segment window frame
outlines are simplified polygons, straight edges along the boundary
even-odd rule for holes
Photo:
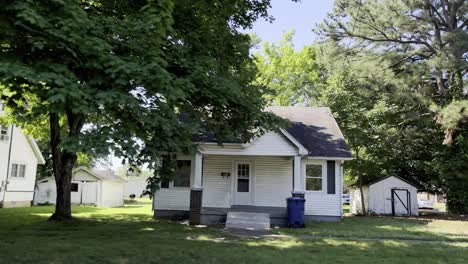
[[[193,161],[189,159],[190,160],[182,159],[177,159],[177,162],[182,161],[189,161],[190,163],[190,169],[189,178],[189,182],[188,186],[177,186],[173,185],[175,184],[175,177],[173,181],[171,181],[169,185],[172,185],[172,188],[190,188],[191,184],[192,172]]]
[[[173,180],[168,183],[168,187],[162,187],[162,181],[159,186],[161,190],[182,189],[190,189],[192,185],[194,174],[194,158],[193,158],[189,156],[177,156],[176,162],[177,161],[190,161],[190,173],[189,186],[174,186],[174,180]]]
[[[8,136],[8,126],[6,126],[0,125],[0,135]]]
[[[12,163],[11,161],[10,168],[9,177],[13,178],[14,179],[26,179],[27,171],[27,164],[25,163],[17,162],[13,161]],[[23,171],[23,176],[20,177],[21,165],[22,166],[25,168],[21,171]],[[17,167],[15,171],[15,173],[13,176],[13,168],[16,164]]]
[[[79,192],[79,187],[80,189],[79,184],[80,183],[73,182],[70,184],[71,192],[75,193],[73,192]],[[73,187],[71,186],[76,186],[76,191],[73,191]]]
[[[237,161],[235,167],[236,165],[235,172],[236,181],[235,184],[235,192],[238,193],[247,193],[252,192],[252,163],[249,161]],[[238,177],[240,176],[239,174],[240,170],[239,169],[239,165],[243,166],[244,165],[248,165],[248,177]],[[239,180],[248,180],[248,191],[239,191]]]
[[[327,174],[327,170],[326,161],[307,160],[303,162],[302,170],[304,191],[308,193],[322,193],[326,192],[327,188],[327,180],[326,176]],[[322,172],[321,179],[321,189],[319,190],[307,190],[307,178],[313,178],[317,179],[320,177],[314,177],[310,176],[308,177],[306,173],[307,169],[307,165],[320,165],[322,169],[321,172]]]

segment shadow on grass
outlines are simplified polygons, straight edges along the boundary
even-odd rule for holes
[[[431,245],[409,244],[402,242],[370,242],[342,241],[330,239],[310,240],[292,239],[241,239],[232,237],[216,228],[188,226],[182,223],[152,219],[151,214],[138,208],[124,208],[102,209],[90,207],[73,207],[76,219],[70,222],[58,223],[45,221],[54,208],[30,208],[13,212],[0,211],[0,222],[6,224],[17,221],[23,221],[30,224],[11,229],[0,228],[0,263],[149,263],[313,263],[374,263],[378,260],[383,262],[402,263],[412,262],[417,263],[462,263],[468,256],[466,248],[443,244]],[[374,231],[388,230],[385,222],[370,225],[371,219],[360,218],[355,221],[362,221]],[[329,223],[331,229],[334,224],[338,228],[347,228],[345,223]]]

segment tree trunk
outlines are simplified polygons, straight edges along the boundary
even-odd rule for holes
[[[53,164],[53,170],[56,183],[56,187],[57,193],[55,211],[49,220],[60,221],[70,220],[72,218],[71,209],[71,188],[72,172],[76,163],[77,157],[76,153],[67,151],[61,149],[61,133],[59,119],[59,115],[55,113],[50,113],[50,120],[51,148]],[[72,137],[76,136],[80,133],[83,123],[83,118],[69,113],[67,113],[69,128],[69,136]]]
[[[359,185],[361,200],[362,214],[364,215],[368,214],[366,212],[366,208],[364,199],[363,186],[363,182],[362,175],[359,169],[358,170],[358,177]],[[356,161],[358,164],[359,167],[360,158],[359,157],[359,149],[357,149],[356,154]]]

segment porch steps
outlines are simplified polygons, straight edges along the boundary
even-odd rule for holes
[[[233,211],[227,213],[226,225],[224,226],[228,229],[244,229],[261,230],[265,230],[270,229],[270,215],[266,213],[245,212]]]

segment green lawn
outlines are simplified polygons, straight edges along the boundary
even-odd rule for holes
[[[275,230],[275,233],[289,235],[302,235],[326,237],[357,238],[419,240],[453,241],[460,242],[468,242],[468,221],[445,220],[420,218],[408,218],[376,217],[345,217],[342,222],[336,223],[329,223],[325,222],[317,223],[308,223],[305,229],[281,229]]]
[[[150,204],[140,202],[123,208],[103,209],[88,207],[73,207],[76,220],[69,223],[53,223],[45,221],[52,211],[52,207],[41,207],[10,209],[0,209],[0,263],[177,263],[291,263],[376,263],[443,263],[464,263],[468,257],[468,250],[466,245],[425,244],[394,241],[378,242],[328,239],[306,240],[296,238],[280,239],[242,239],[228,236],[218,228],[194,227],[168,221],[154,220],[151,216]],[[346,219],[343,223],[335,224],[338,230],[342,230],[346,225],[357,226]],[[310,233],[312,225],[308,226],[303,232]],[[361,219],[369,224],[376,219]],[[371,224],[370,229],[377,228],[378,224]],[[330,224],[327,228],[331,229],[334,225]],[[286,232],[285,228],[277,232]]]

